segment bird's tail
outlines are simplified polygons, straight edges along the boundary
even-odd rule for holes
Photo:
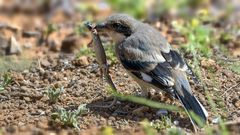
[[[174,71],[173,74],[175,78],[175,85],[174,90],[175,88],[175,93],[176,97],[180,100],[184,107],[192,122],[196,125],[201,128],[201,127],[205,125],[207,120],[208,114],[206,110],[203,106],[193,94],[191,90],[191,88],[184,72],[180,71]],[[198,118],[195,117],[198,116]],[[200,121],[200,122],[198,121],[199,119]],[[195,116],[193,115],[194,114],[195,114]],[[193,112],[193,114],[192,113]]]

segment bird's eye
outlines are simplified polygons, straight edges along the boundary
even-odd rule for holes
[[[122,26],[121,25],[120,23],[119,23],[113,23],[112,27],[113,25],[113,28],[117,29]]]
[[[118,23],[113,23],[112,26],[113,30],[119,33],[121,33],[127,36],[129,36],[131,33],[131,29],[126,25]]]

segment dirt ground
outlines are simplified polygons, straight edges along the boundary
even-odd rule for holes
[[[75,57],[79,50],[89,43],[91,39],[89,32],[77,36],[70,36],[74,31],[75,22],[80,22],[85,19],[79,15],[69,18],[60,13],[51,18],[51,21],[59,25],[62,29],[49,35],[48,43],[39,44],[35,38],[23,38],[19,32],[12,32],[4,29],[0,29],[1,37],[8,39],[13,35],[21,45],[23,49],[20,55],[1,56],[1,69],[10,68],[9,74],[12,78],[12,83],[5,88],[5,90],[0,92],[0,135],[5,134],[27,135],[28,134],[40,135],[45,134],[53,135],[58,134],[62,135],[73,134],[81,134],[85,135],[92,134],[103,134],[104,128],[109,126],[113,128],[113,132],[120,135],[129,134],[146,134],[143,126],[140,122],[146,119],[153,123],[162,117],[157,113],[160,110],[125,101],[118,101],[116,105],[108,109],[90,108],[88,112],[78,118],[80,131],[68,126],[53,122],[51,115],[58,107],[62,107],[68,110],[74,110],[81,104],[108,104],[113,98],[107,90],[107,84],[101,78],[97,62],[93,56],[86,55],[79,58]],[[203,89],[203,85],[197,85],[190,80],[194,93],[204,105],[209,113],[209,124],[218,131],[218,127],[215,122],[220,115],[228,123],[227,127],[231,134],[240,134],[240,75],[224,65],[230,61],[216,50],[213,59],[205,59],[201,60],[201,66],[202,80],[206,85],[207,89]],[[34,31],[38,28],[46,28],[47,24],[45,18],[37,13],[27,14],[23,11],[17,13],[0,12],[0,22],[10,24],[21,31]],[[115,62],[110,65],[110,74],[120,93],[138,95],[141,89],[126,72],[119,62]],[[179,47],[180,43],[176,40],[185,40],[182,36],[173,32],[172,28],[164,22],[158,22],[150,24],[157,28],[161,24],[159,29],[172,45]],[[168,111],[167,116],[171,117],[172,122],[176,121],[175,126],[182,128],[188,133],[193,133],[193,129],[190,121],[186,115]],[[179,102],[158,91],[151,91],[150,99],[163,103],[174,105],[181,106]],[[239,62],[238,51],[240,47],[239,37],[235,40],[227,41],[228,55],[234,59],[232,63]],[[64,86],[64,91],[56,103],[50,103],[46,93],[50,86]],[[70,44],[74,45],[68,49],[62,47],[64,40],[70,40]],[[211,103],[208,102],[208,95],[214,103],[215,107],[213,110]],[[165,129],[159,129],[159,134],[166,133]],[[105,37],[104,43],[112,41]],[[191,57],[186,56],[187,61],[191,61]],[[201,131],[196,134],[203,134]],[[68,38],[73,37],[73,41]],[[103,12],[107,14],[108,10]],[[10,59],[15,62],[9,62]],[[220,26],[219,30],[223,30]]]
[[[106,91],[101,79],[99,79],[100,74],[93,64],[83,67],[76,66],[71,64],[70,60],[54,58],[51,60],[56,61],[56,65],[51,64],[47,67],[35,68],[21,72],[11,72],[14,81],[11,85],[7,87],[5,91],[1,93],[1,119],[0,124],[2,127],[4,133],[25,134],[27,133],[42,134],[54,132],[64,134],[73,132],[71,128],[64,128],[59,125],[52,125],[50,117],[52,112],[59,106],[71,109],[75,108],[79,105],[84,103],[99,104],[112,99]],[[106,125],[114,127],[121,134],[128,133],[135,134],[142,133],[139,122],[144,119],[155,120],[160,117],[156,115],[157,109],[148,108],[140,109],[141,113],[135,110],[142,106],[127,102],[123,102],[119,101],[117,105],[109,109],[90,109],[90,112],[79,119],[79,125],[83,134],[93,133],[93,134]],[[240,76],[233,73],[225,69],[220,69],[217,73],[221,85],[220,86],[222,90],[214,93],[213,100],[217,103],[220,97],[224,99],[222,103],[217,106],[217,112],[228,120],[231,121],[238,119],[240,114],[239,109],[239,92],[239,87],[232,87],[239,83]],[[111,74],[115,83],[120,91],[127,94],[134,93],[140,90],[134,81],[126,73],[120,65],[116,64],[111,67]],[[47,96],[43,94],[50,85],[59,85],[64,86],[65,91],[61,96],[59,101],[55,104],[49,104]],[[180,121],[179,126],[186,129],[191,129],[191,125],[186,116],[182,116],[176,113],[171,112],[172,119]],[[194,92],[200,99],[200,100],[210,113],[210,119],[217,115],[212,113],[205,97],[204,91],[198,88]],[[179,104],[164,97],[157,92],[150,96],[155,100],[161,102],[166,102],[170,104]],[[209,91],[214,91],[214,84],[209,84]],[[229,75],[231,75],[231,80],[226,81]],[[208,81],[209,76],[206,76],[206,81]]]

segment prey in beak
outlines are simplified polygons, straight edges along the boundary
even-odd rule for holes
[[[90,22],[86,22],[84,25],[90,30],[95,29],[99,32],[103,31],[101,32],[105,31],[105,30],[107,27],[106,23],[100,23],[95,25],[95,26],[91,23]]]
[[[89,22],[88,21],[85,25],[91,32],[93,40],[92,41],[94,45],[93,47],[95,51],[96,57],[96,59],[100,67],[101,71],[101,76],[105,78],[107,82],[114,91],[117,92],[117,90],[112,80],[110,75],[109,74],[109,70],[105,51],[100,38],[98,34],[98,29],[96,29],[96,27],[100,28],[104,28],[104,25],[97,25],[95,26]],[[117,99],[115,96],[114,99],[110,105],[104,106],[94,105],[89,107],[96,107],[105,108],[109,108],[113,106],[116,103]]]

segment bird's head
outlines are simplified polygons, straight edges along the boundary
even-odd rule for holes
[[[119,42],[123,41],[124,39],[128,37],[133,33],[138,22],[138,21],[131,17],[131,16],[124,14],[116,14],[109,16],[105,21],[99,24],[97,24],[95,28],[98,30],[96,31],[102,32],[107,34],[111,37],[112,37],[114,41],[118,43]]]

